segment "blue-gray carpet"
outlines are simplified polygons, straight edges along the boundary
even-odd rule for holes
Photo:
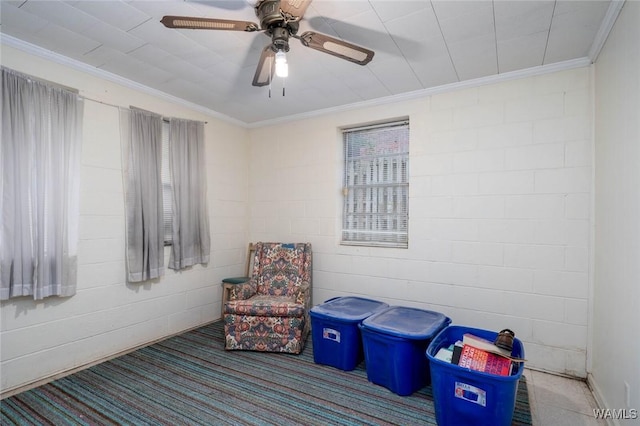
[[[5,425],[297,425],[399,425],[436,424],[431,386],[427,386],[408,397],[397,396],[385,388],[368,382],[364,361],[350,373],[314,363],[311,336],[301,356],[293,355],[224,350],[223,323],[218,321],[130,353],[36,388],[2,400],[0,404],[0,424]],[[513,425],[531,425],[531,417],[525,378],[521,377],[513,421]]]

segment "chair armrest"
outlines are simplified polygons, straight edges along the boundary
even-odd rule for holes
[[[311,286],[309,282],[303,282],[299,287],[299,289],[295,296],[296,303],[304,304],[309,309],[311,302]]]
[[[256,294],[257,290],[257,284],[255,279],[250,279],[249,281],[239,284],[234,285],[230,292],[229,296],[229,300],[245,300],[251,297]]]

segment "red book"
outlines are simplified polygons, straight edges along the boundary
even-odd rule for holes
[[[511,371],[511,360],[505,357],[465,344],[463,347],[458,364],[461,367],[477,371],[504,376],[508,376]]]

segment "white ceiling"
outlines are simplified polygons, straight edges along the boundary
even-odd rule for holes
[[[611,27],[619,1],[567,0],[550,1],[496,0],[452,1],[404,0],[314,0],[300,25],[300,32],[314,30],[375,50],[373,61],[364,67],[307,48],[292,38],[288,58],[290,75],[286,80],[286,95],[282,97],[282,79],[275,78],[269,95],[269,87],[253,87],[251,83],[260,53],[270,40],[262,33],[167,29],[159,21],[165,15],[181,15],[253,21],[259,23],[252,6],[245,0],[225,1],[181,0],[163,1],[135,0],[86,1],[32,0],[0,0],[2,41],[25,46],[36,46],[85,64],[105,75],[109,73],[176,97],[250,126],[312,112],[396,97],[466,81],[565,64],[578,60],[593,60]]]

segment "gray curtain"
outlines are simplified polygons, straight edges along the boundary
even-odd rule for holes
[[[173,203],[172,247],[169,263],[169,268],[178,270],[200,263],[208,263],[210,255],[210,245],[209,222],[208,218],[204,142],[204,123],[178,119],[170,119],[169,155],[172,183]]]
[[[164,252],[163,207],[161,171],[162,147],[162,116],[138,109],[126,110],[122,109],[121,114],[121,134],[125,159],[126,204],[127,256],[128,282],[139,282],[161,277],[164,273]]]
[[[0,210],[2,214],[2,226],[0,232],[0,300],[21,296],[32,296],[36,300],[51,296],[70,296],[76,293],[79,198],[79,176],[82,136],[83,103],[76,94],[10,70],[2,68],[2,142],[0,146]]]

